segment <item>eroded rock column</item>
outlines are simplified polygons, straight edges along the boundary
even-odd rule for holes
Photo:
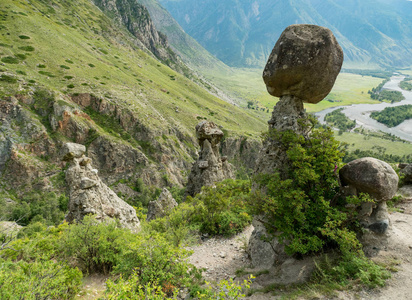
[[[315,104],[321,101],[330,92],[339,73],[343,62],[343,52],[331,31],[323,27],[312,25],[291,25],[284,30],[271,53],[263,73],[263,79],[270,94],[280,98],[272,113],[272,118],[268,122],[270,130],[286,131],[290,130],[298,134],[308,134],[309,119],[304,109],[304,103],[310,103]],[[287,258],[282,247],[275,238],[272,242],[265,242],[260,238],[266,235],[266,230],[259,220],[265,216],[254,218],[255,229],[249,241],[249,251],[254,267],[268,269],[276,263],[280,268]],[[287,172],[289,161],[287,155],[280,142],[274,138],[265,140],[257,161],[256,174],[265,173],[269,174],[278,172],[283,179],[287,179]],[[305,279],[296,275],[295,282]]]
[[[91,164],[92,160],[84,155],[86,149],[83,145],[72,143],[68,143],[63,146],[61,153],[62,160],[69,162],[69,166],[66,172],[66,180],[69,190],[69,205],[68,203],[69,212],[66,217],[66,221],[70,222],[81,221],[87,214],[95,215],[98,220],[103,220],[109,218],[118,220],[122,227],[130,229],[134,231],[138,231],[140,227],[140,222],[137,217],[135,209],[117,196],[113,191],[102,182],[98,175],[97,169],[93,169]]]
[[[226,157],[221,157],[219,150],[219,146],[224,134],[215,123],[207,121],[202,121],[196,125],[196,135],[200,146],[199,157],[192,167],[188,180],[186,195],[193,196],[200,192],[203,186],[210,186],[225,179],[234,178],[233,169],[232,165],[227,161]]]

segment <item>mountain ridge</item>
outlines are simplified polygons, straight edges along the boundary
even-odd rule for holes
[[[371,68],[375,67],[392,68],[410,66],[412,62],[411,54],[412,42],[412,23],[409,19],[407,12],[412,10],[412,2],[396,0],[390,3],[386,1],[361,1],[357,0],[341,2],[334,0],[321,1],[317,0],[286,0],[273,2],[268,0],[259,1],[231,0],[221,1],[217,3],[211,0],[196,2],[189,0],[160,0],[161,5],[165,6],[187,33],[193,37],[210,52],[230,66],[243,67],[262,67],[278,37],[286,26],[297,23],[308,23],[328,27],[333,31],[344,49],[346,57],[345,67],[360,66]]]

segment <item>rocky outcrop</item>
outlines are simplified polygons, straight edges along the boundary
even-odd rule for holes
[[[290,26],[285,29],[278,40],[269,58],[263,73],[263,78],[267,87],[268,92],[273,96],[280,97],[287,95],[292,95],[307,103],[317,103],[324,99],[331,90],[340,71],[343,61],[343,52],[332,32],[327,28],[314,25],[304,25],[300,24]]]
[[[196,135],[200,146],[199,157],[192,167],[188,180],[186,191],[187,195],[193,196],[200,192],[203,186],[210,186],[225,179],[234,178],[231,164],[228,162],[226,157],[221,157],[219,150],[219,145],[224,134],[214,122],[203,121],[196,125]]]
[[[184,67],[177,56],[169,46],[166,35],[156,30],[148,10],[147,8],[135,0],[94,0],[94,3],[106,14],[110,17],[113,17],[117,23],[124,25],[131,34],[137,38],[142,44],[146,48],[160,60],[172,67]]]
[[[383,161],[369,157],[364,157],[366,158],[357,159],[346,164],[339,172],[340,179],[343,186],[354,189],[353,193],[358,195],[361,193],[367,193],[374,199],[378,201],[384,201],[389,200],[396,194],[399,179],[397,174],[389,164]]]
[[[150,201],[148,205],[147,221],[149,221],[166,216],[174,207],[178,206],[178,204],[175,200],[170,192],[167,188],[163,188],[163,190],[159,197],[156,201]]]
[[[269,93],[280,98],[272,113],[272,117],[269,121],[269,130],[280,132],[292,131],[297,134],[310,138],[310,127],[307,126],[310,122],[304,108],[303,103],[318,103],[329,93],[335,81],[343,62],[343,53],[334,36],[328,29],[313,25],[292,25],[285,29],[275,46],[269,58],[263,73],[263,77]],[[265,215],[254,218],[255,229],[249,242],[249,248],[253,266],[259,269],[277,267],[281,271],[288,258],[282,246],[275,237],[272,241],[262,240],[261,236],[268,236],[264,224]],[[276,172],[280,175],[281,179],[287,179],[290,162],[280,139],[275,135],[270,135],[264,142],[256,163],[255,173],[260,174],[264,173],[269,174]],[[264,187],[261,187],[264,194]],[[254,185],[255,190],[258,185]]]
[[[358,208],[358,219],[363,228],[361,237],[360,238],[366,254],[373,255],[379,250],[387,244],[389,223],[389,216],[386,201],[391,199],[397,193],[399,179],[397,174],[389,164],[374,158],[367,157],[352,161],[346,165],[340,170],[339,174],[344,194],[348,196],[358,196],[362,193],[369,194],[374,201],[362,203]]]
[[[403,176],[403,183],[406,184],[412,184],[412,164],[409,164],[400,169],[402,170],[400,172]]]
[[[69,202],[68,207],[69,211],[66,217],[67,222],[81,221],[85,215],[95,215],[97,220],[113,219],[117,219],[122,227],[135,231],[139,230],[140,224],[139,219],[137,218],[135,209],[121,199],[108,187],[99,178],[97,169],[93,169],[91,165],[92,160],[84,155],[86,148],[82,145],[67,143],[62,147],[61,154],[62,159],[68,162],[69,166],[65,173],[69,192]]]
[[[241,171],[243,170],[251,174],[256,167],[256,163],[260,149],[262,148],[262,144],[260,140],[246,137],[226,137],[221,143],[220,149],[222,156],[226,156],[228,160],[235,166],[236,170]]]

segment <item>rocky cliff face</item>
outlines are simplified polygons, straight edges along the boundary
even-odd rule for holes
[[[166,35],[156,30],[150,15],[146,7],[142,5],[136,0],[94,0],[94,3],[106,14],[114,19],[117,23],[125,26],[131,34],[137,38],[142,44],[146,48],[160,60],[179,72],[188,71],[187,67],[183,65],[180,60],[169,46]]]

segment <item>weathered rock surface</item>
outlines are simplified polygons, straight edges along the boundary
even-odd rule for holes
[[[291,130],[298,134],[304,134],[304,129],[302,126],[302,120],[307,119],[307,115],[304,109],[303,103],[299,98],[292,96],[283,96],[273,109],[272,118],[268,121],[269,125],[269,129],[275,129],[281,131]],[[276,171],[280,173],[282,177],[288,176],[285,172],[289,163],[286,153],[280,146],[280,142],[272,139],[267,139],[263,141],[263,146],[259,154],[255,171],[256,174],[263,173],[272,173]]]
[[[273,266],[277,261],[285,260],[287,256],[284,251],[284,245],[280,244],[278,240],[274,239],[270,241],[265,241],[261,238],[267,237],[267,232],[265,227],[260,220],[265,217],[259,216],[254,218],[252,224],[254,228],[249,240],[247,251],[248,252],[254,268],[259,269],[267,269]]]
[[[349,186],[356,189],[356,194],[363,193],[367,193],[377,201],[388,200],[392,198],[396,193],[398,187],[399,177],[390,165],[380,160],[369,157],[357,159],[349,163],[342,168],[339,173],[340,179],[343,186]]]
[[[69,161],[73,159],[74,158],[79,158],[83,156],[83,153],[84,155],[86,151],[86,147],[84,145],[73,143],[65,143],[61,150],[62,161]]]
[[[69,222],[79,221],[83,219],[85,215],[91,214],[96,216],[96,219],[103,220],[109,218],[119,220],[122,227],[137,231],[141,225],[137,217],[135,209],[121,199],[108,187],[99,178],[97,170],[91,166],[91,159],[83,155],[85,149],[80,145],[66,144],[63,148],[63,158],[70,164],[65,173],[69,191],[69,205],[68,203],[69,212],[65,219]],[[76,155],[67,155],[69,149],[76,149]]]
[[[404,175],[404,180],[402,181],[406,184],[412,184],[412,164],[408,164],[408,165],[401,169],[400,173]]]
[[[224,134],[214,122],[203,121],[196,125],[196,135],[201,148],[198,159],[193,165],[188,179],[186,195],[193,196],[200,192],[203,186],[210,186],[225,179],[234,178],[231,164],[226,159],[221,157],[219,150],[219,145]]]
[[[292,95],[297,97],[308,103],[318,103],[330,92],[339,73],[343,62],[343,52],[332,32],[326,28],[314,25],[298,24],[300,25],[291,25],[284,30],[271,53],[263,73],[263,78],[266,84],[268,92],[273,96],[280,97],[287,95]]]
[[[364,248],[364,252],[370,256],[376,255],[378,251],[387,246],[389,235],[388,230],[390,226],[389,217],[386,201],[391,199],[397,192],[399,178],[391,166],[387,163],[374,158],[367,157],[352,161],[343,167],[339,173],[344,194],[349,195],[358,195],[361,193],[367,193],[376,201],[363,203],[358,208],[358,219],[363,228],[360,240]]]
[[[167,188],[163,188],[163,190],[159,197],[156,201],[150,201],[148,206],[147,221],[149,221],[166,216],[174,207],[178,206],[178,204],[170,192]]]

